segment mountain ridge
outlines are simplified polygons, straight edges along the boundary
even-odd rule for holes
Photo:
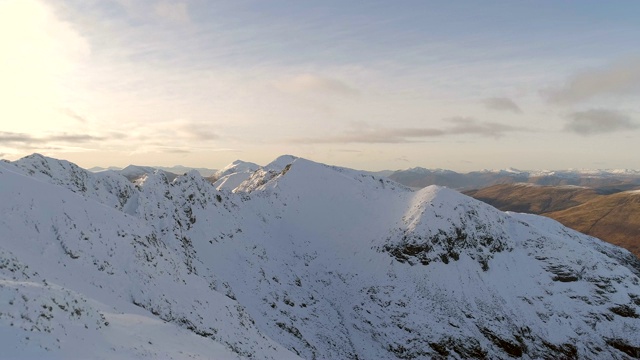
[[[390,178],[407,186],[419,188],[431,185],[445,186],[461,190],[472,190],[496,185],[505,184],[527,183],[541,185],[551,185],[555,186],[566,185],[597,187],[624,185],[629,186],[633,185],[640,186],[640,170],[619,169],[599,170],[537,170],[527,171],[514,169],[473,171],[466,173],[460,173],[448,170],[419,168],[412,168],[405,170],[399,170],[389,175]]]
[[[446,188],[432,187],[415,192],[388,179],[291,156],[256,170],[236,188],[219,190],[195,171],[170,180],[158,171],[133,184],[117,173],[93,174],[56,159],[34,156],[0,166],[0,208],[7,216],[1,220],[3,258],[13,259],[0,269],[3,299],[16,298],[12,305],[3,306],[0,328],[18,341],[7,344],[13,354],[25,356],[28,350],[61,357],[75,350],[62,330],[93,326],[86,340],[100,350],[146,357],[181,357],[169,348],[114,340],[111,328],[140,317],[165,323],[165,330],[193,343],[194,356],[205,357],[206,346],[214,346],[220,357],[305,358],[410,358],[431,357],[474,358],[545,357],[632,357],[640,348],[637,337],[640,290],[640,262],[629,252],[570,230],[546,218],[503,212]],[[33,301],[24,289],[35,279],[44,284],[39,274],[17,275],[27,267],[47,276],[39,299],[53,298],[64,305],[75,297],[57,294],[58,289],[80,294],[90,303],[98,300],[106,306],[84,306],[79,311],[87,317],[66,314],[58,305]],[[148,340],[157,345],[165,338],[149,336]],[[26,295],[30,300],[22,301],[12,293]],[[57,309],[50,320],[48,306]],[[208,342],[194,341],[189,333]],[[37,308],[47,306],[41,317]],[[42,331],[45,323],[53,332]]]
[[[516,211],[543,215],[559,221],[563,224],[576,230],[625,248],[640,257],[640,246],[638,235],[640,228],[640,200],[636,195],[638,190],[627,190],[640,188],[640,186],[622,185],[595,188],[571,186],[546,186],[527,184],[500,184],[476,190],[465,191],[464,193],[498,208],[504,211]]]

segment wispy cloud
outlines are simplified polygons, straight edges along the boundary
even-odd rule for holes
[[[506,132],[527,131],[531,131],[530,129],[493,122],[480,122],[472,118],[466,117],[455,117],[447,119],[448,121],[454,124],[454,125],[446,130],[446,134],[475,134],[490,137],[498,138],[504,136]]]
[[[598,96],[613,95],[624,95],[636,93],[640,93],[640,58],[635,58],[630,60],[620,61],[599,69],[593,69],[576,74],[563,85],[559,87],[546,89],[542,91],[542,95],[546,98],[548,102],[555,104],[572,104],[581,102]]]
[[[95,136],[83,134],[70,134],[64,133],[62,134],[53,135],[40,139],[46,142],[53,142],[76,143],[84,143],[92,141],[97,141],[106,140],[106,138],[101,136]]]
[[[314,93],[320,93],[351,96],[359,94],[359,91],[340,80],[328,77],[311,74],[302,74],[289,78],[288,78],[276,83],[276,87],[282,91],[295,94]]]
[[[65,115],[82,123],[86,123],[88,122],[86,118],[82,116],[73,110],[69,108],[63,108],[59,110]]]
[[[308,137],[292,139],[291,142],[298,143],[314,143],[318,144],[325,143],[336,143],[340,144],[353,143],[402,143],[413,142],[421,138],[440,136],[445,134],[442,130],[426,128],[397,128],[393,129],[387,128],[361,128],[359,129],[352,129],[346,130],[343,134],[320,137]]]
[[[181,138],[188,138],[196,140],[205,141],[215,140],[221,138],[218,134],[211,130],[211,126],[210,124],[194,122],[185,122],[180,124],[174,128],[174,132],[175,130]]]
[[[154,14],[159,17],[166,20],[176,23],[188,23],[190,19],[186,2],[165,1],[161,1],[153,5]]]
[[[144,21],[152,19],[170,23],[183,24],[190,22],[190,18],[188,5],[186,1],[177,0],[173,1],[167,0],[113,0],[124,12],[131,19],[142,20]]]
[[[494,97],[490,98],[486,98],[483,102],[488,109],[494,110],[511,112],[521,114],[522,112],[521,108],[512,100],[508,98],[502,97]]]
[[[37,137],[26,133],[4,132],[0,132],[0,145],[20,144],[24,146],[32,146],[42,144],[53,144],[57,143],[73,144],[84,143],[92,141],[97,141],[106,140],[106,137],[88,135],[86,134],[77,134],[61,133]]]
[[[191,153],[191,151],[183,148],[167,147],[159,147],[164,153],[179,154],[187,154]]]
[[[6,132],[0,132],[0,144],[4,145],[8,144],[19,143],[27,142],[33,138],[27,134],[20,133]]]
[[[334,149],[336,150],[331,150],[335,152],[350,153],[359,153],[363,152],[361,150],[349,149]]]
[[[379,143],[406,143],[419,142],[426,138],[432,138],[453,135],[458,135],[473,134],[488,137],[499,138],[509,132],[524,131],[531,131],[524,128],[492,122],[480,122],[472,118],[460,117],[453,118],[445,119],[451,125],[441,129],[437,128],[416,127],[396,128],[387,128],[360,124],[344,131],[343,134],[314,137],[308,137],[292,139],[290,140],[295,143],[314,143],[318,144],[327,143],[338,143],[342,144],[351,143],[368,143],[372,144]]]
[[[46,134],[38,136],[25,133],[13,132],[0,132],[0,150],[6,154],[24,154],[36,152],[46,152],[53,151],[57,152],[80,151],[91,151],[105,146],[111,139],[105,137],[85,134],[65,133]]]
[[[565,131],[576,133],[585,136],[627,130],[632,130],[636,129],[640,126],[631,120],[629,116],[614,110],[602,109],[591,109],[591,110],[576,112],[572,113],[568,116],[569,120],[565,126]]]

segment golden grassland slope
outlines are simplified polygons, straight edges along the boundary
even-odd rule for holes
[[[480,189],[465,191],[465,194],[487,203],[503,211],[511,211],[538,214],[555,211],[563,210],[586,202],[599,196],[598,192],[594,189],[574,186],[542,186],[527,184],[500,184]]]
[[[583,204],[559,211],[541,214],[552,218],[571,228],[627,249],[640,258],[640,191],[629,191],[595,198]]]
[[[511,211],[538,214],[552,218],[573,229],[625,248],[640,258],[640,191],[626,191],[606,194],[616,190],[608,189],[599,189],[569,186],[541,186],[525,184],[500,184],[481,189],[468,191],[464,193],[504,211]]]

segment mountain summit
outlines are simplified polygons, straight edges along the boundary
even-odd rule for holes
[[[152,172],[134,185],[116,172],[91,173],[65,161],[34,155],[12,162],[0,162],[0,326],[3,354],[11,358],[125,357],[150,358],[368,359],[469,358],[639,358],[640,352],[640,261],[627,251],[569,229],[552,220],[534,215],[506,213],[449,189],[431,186],[417,192],[385,178],[290,156],[281,157],[265,167],[245,167],[240,183],[212,184],[194,170],[171,180],[162,172]]]

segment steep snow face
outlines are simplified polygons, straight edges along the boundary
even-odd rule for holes
[[[220,178],[214,182],[214,187],[218,190],[227,190],[231,191],[235,189],[252,175],[252,172],[238,172],[236,173],[229,174]]]
[[[12,163],[16,168],[12,170],[43,182],[56,185],[111,207],[123,210],[128,200],[136,194],[135,186],[121,175],[113,171],[105,171],[97,173],[91,173],[67,161],[48,158],[38,154],[33,154]]]
[[[252,173],[260,168],[257,164],[237,160],[218,171],[210,178],[214,183],[214,187],[219,190],[226,190],[230,191],[234,189],[253,174]]]
[[[123,169],[119,171],[120,174],[127,178],[132,179],[138,178],[146,174],[154,173],[157,169],[156,168],[145,166],[129,165]]]
[[[409,209],[403,217],[403,226],[389,237],[383,248],[401,262],[407,262],[412,265],[418,263],[426,265],[434,261],[446,263],[456,260],[463,254],[482,265],[483,270],[487,271],[489,261],[495,253],[514,250],[514,242],[510,237],[508,226],[511,219],[494,209],[480,206],[475,202],[470,202],[464,195],[448,189],[431,186],[416,193]]]
[[[217,180],[227,175],[237,173],[252,172],[261,167],[256,164],[250,162],[246,162],[241,160],[237,160],[223,168],[217,171],[214,176]]]
[[[192,171],[171,181],[162,173],[148,174],[136,187],[114,172],[101,179],[65,162],[40,157],[28,167],[0,163],[0,228],[1,334],[14,356],[68,356],[76,347],[70,340],[86,326],[85,343],[106,354],[158,357],[202,357],[403,359],[441,357],[458,358],[629,358],[640,352],[640,262],[624,250],[570,230],[553,221],[536,216],[505,213],[446,188],[428,187],[416,193],[390,180],[339,167],[333,167],[286,155],[267,166],[250,171],[238,186],[214,186]],[[144,332],[136,338],[125,335],[129,324]]]
[[[118,209],[50,184],[20,175],[20,169],[9,164],[0,164],[0,210],[4,215],[0,222],[1,234],[0,297],[3,303],[0,319],[3,353],[12,357],[104,357],[118,357],[181,358],[192,355],[197,358],[212,358],[263,357],[275,359],[296,357],[258,331],[247,312],[230,294],[225,284],[209,274],[198,275],[194,272],[188,237],[183,231],[191,219],[190,205],[201,205],[212,199],[205,196],[195,199],[195,192],[204,186],[211,186],[194,171],[181,178],[189,186],[170,186],[163,173],[156,173],[145,182],[141,192],[134,188],[137,201],[132,217]],[[134,328],[144,332],[131,338],[123,334],[134,333]],[[90,174],[85,174],[90,183],[95,181]]]

